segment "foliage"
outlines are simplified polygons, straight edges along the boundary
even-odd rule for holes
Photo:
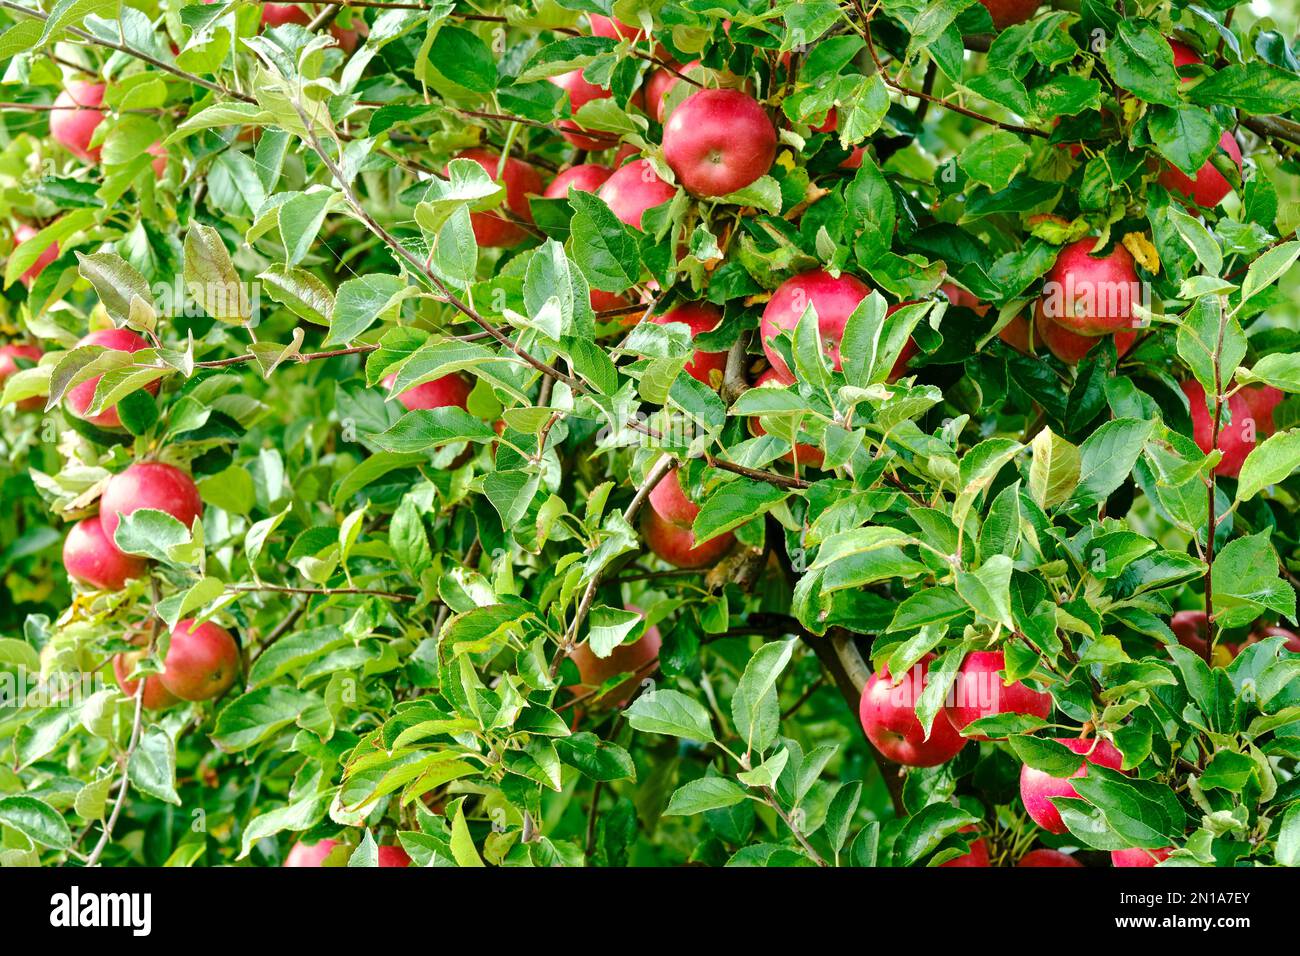
[[[652,37],[593,37],[586,16],[612,12],[594,0],[342,7],[335,23],[369,33],[349,54],[321,22],[264,26],[257,2],[142,1],[0,8],[5,91],[0,217],[38,230],[9,251],[0,319],[7,339],[41,344],[3,386],[0,675],[29,691],[88,675],[87,693],[8,695],[0,712],[0,862],[277,866],[296,840],[344,839],[360,866],[396,842],[420,865],[935,865],[964,853],[976,827],[998,863],[1011,865],[1035,842],[1092,851],[1176,847],[1170,865],[1294,864],[1300,857],[1300,658],[1278,638],[1247,640],[1263,624],[1295,622],[1300,371],[1295,286],[1300,67],[1288,28],[1229,4],[1058,5],[995,34],[988,10],[972,0],[841,5],[827,0],[619,0],[613,12]],[[626,226],[599,195],[532,198],[526,223],[488,170],[455,154],[483,143],[552,173],[587,158],[559,135],[563,122],[609,137],[602,163],[627,146],[673,184],[643,87],[667,63],[686,64],[664,107],[674,109],[698,86],[749,86],[779,127],[778,160],[755,183],[718,200],[676,195]],[[952,761],[901,772],[863,737],[857,699],[870,669],[900,674],[934,654],[916,715],[930,727],[968,651],[1001,648],[1007,676],[1051,693],[1051,717],[992,717]],[[1132,252],[1149,295],[1123,357],[1108,335],[1074,367],[1038,347],[1019,352],[999,334],[1031,313],[1060,247],[1088,235]],[[94,511],[108,477],[147,457],[193,473],[206,509],[191,527],[153,509],[124,521],[116,546],[150,560],[149,574],[111,592],[69,583],[58,554],[67,526]],[[136,676],[158,672],[175,621],[216,619],[240,640],[244,673],[222,698],[152,712],[114,683],[111,659],[149,636]],[[773,288],[818,264],[859,276],[875,290],[850,317],[833,367],[813,308],[776,346],[798,377],[789,388],[750,388],[766,362],[756,329]],[[1194,443],[1186,379],[1200,381],[1224,429],[1235,389],[1260,382],[1289,393],[1235,478]],[[695,542],[734,533],[733,548],[705,570],[674,571],[644,545],[645,497],[671,466],[699,509]],[[1109,738],[1123,755],[1123,772],[1094,770],[1060,806],[1070,832],[1048,836],[1027,817],[1016,787],[1022,763],[1061,777],[1080,765],[1049,737]],[[74,73],[107,82],[98,163],[76,158],[51,138],[49,106]],[[611,705],[628,670],[581,689],[573,647],[604,657],[655,629],[663,643],[630,704]],[[1208,162],[1224,173],[1233,194],[1214,210],[1186,206],[1158,180],[1169,164],[1191,175]],[[457,373],[474,383],[465,408],[405,409],[395,395]],[[1176,609],[1211,610],[1215,637],[1202,657],[1179,644],[1168,623]],[[700,334],[647,317],[701,299],[722,309],[718,327]],[[527,234],[517,247],[479,247],[472,217],[495,211]],[[92,425],[66,408],[69,390],[99,375],[89,415],[117,405],[123,428]],[[149,346],[132,354],[77,344],[91,328],[140,331]],[[613,94],[573,109],[554,77],[574,71]],[[697,350],[729,356],[704,383],[682,370]],[[1166,36],[1175,32],[1205,63],[1176,70]],[[1217,147],[1225,130],[1245,145],[1245,177]],[[796,439],[824,455],[821,469],[787,461]],[[28,285],[18,279],[57,243],[57,257]],[[168,157],[159,177],[146,148],[161,141]],[[909,340],[917,347],[900,378],[890,374]]]

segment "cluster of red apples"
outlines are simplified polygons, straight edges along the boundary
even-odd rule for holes
[[[105,591],[120,591],[132,580],[148,574],[147,560],[121,551],[114,542],[123,518],[143,509],[164,512],[188,527],[202,515],[203,507],[196,485],[186,472],[163,462],[137,462],[109,478],[100,497],[98,513],[76,522],[63,542],[63,563],[69,576],[84,587]],[[182,701],[201,701],[217,698],[232,685],[241,669],[239,645],[228,631],[213,622],[184,619],[172,629],[161,672],[145,676],[140,700],[147,709],[160,710]],[[121,689],[129,696],[136,695],[138,681],[129,679],[144,651],[119,654],[113,660],[113,671]]]
[[[861,695],[859,717],[866,736],[882,754],[904,767],[932,767],[954,758],[970,740],[986,741],[992,738],[967,729],[976,721],[1002,714],[1023,714],[1047,720],[1053,709],[1052,697],[1019,681],[1004,681],[1005,659],[1003,651],[977,651],[967,654],[956,677],[944,708],[935,715],[928,735],[914,711],[924,687],[933,655],[927,655],[896,681],[883,666],[868,679]],[[1122,755],[1109,741],[1099,738],[1056,738],[1057,742],[1085,759],[1071,778],[1056,778],[1025,763],[1020,770],[1020,796],[1028,816],[1042,829],[1057,836],[1068,831],[1053,798],[1079,796],[1069,779],[1085,776],[1089,763],[1122,771]],[[1112,852],[1114,866],[1154,866],[1172,852],[1172,847],[1151,851],[1137,849]],[[1082,866],[1078,861],[1059,851],[1042,849],[1025,855],[1017,865],[1029,867]],[[991,865],[987,844],[981,836],[971,842],[966,853],[941,865],[952,867],[978,867]]]

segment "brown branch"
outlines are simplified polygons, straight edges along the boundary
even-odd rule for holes
[[[805,489],[811,487],[812,483],[804,479],[751,468],[720,459],[707,452],[703,456],[710,467],[729,472],[753,479],[763,481],[781,487],[792,489]]]
[[[577,609],[573,620],[551,663],[550,674],[553,679],[558,672],[562,661],[577,643],[577,636],[582,623],[589,611],[603,575],[598,571],[592,578],[584,592]],[[631,501],[623,513],[624,520],[630,525],[654,488],[676,465],[671,455],[664,454],[653,465]]]

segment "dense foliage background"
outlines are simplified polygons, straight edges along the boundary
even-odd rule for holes
[[[0,863],[280,865],[296,842],[339,841],[331,861],[373,866],[396,844],[418,865],[934,865],[955,859],[1013,866],[1031,849],[1063,848],[1088,865],[1111,865],[1107,851],[1174,849],[1165,866],[1300,862],[1300,642],[1288,643],[1300,567],[1300,399],[1295,268],[1300,90],[1295,8],[1231,4],[1061,2],[1038,10],[963,0],[668,0],[317,4],[0,1],[0,216],[7,249],[0,343],[37,346],[2,365],[0,532]],[[776,128],[775,160],[728,195],[688,194],[662,143],[709,131],[698,121],[663,130],[699,87],[748,90]],[[1084,239],[1132,260],[1143,301],[1073,354],[1038,337],[1056,328],[1039,312],[1061,250]],[[176,465],[197,483],[202,519],[178,521],[167,494],[123,517],[109,540],[132,571],[106,588],[69,580],[61,543],[75,523],[95,516],[110,477],[141,461]],[[239,642],[239,675],[214,698],[157,707],[128,677],[157,679],[180,619],[211,619]],[[1002,651],[996,670],[1051,699],[1046,711],[986,716],[963,747],[944,701],[972,651]],[[921,682],[902,697],[910,743],[950,751],[903,769],[865,737],[858,700],[873,671]],[[834,328],[799,298],[784,336],[760,339],[760,318],[780,283],[820,266],[867,283]],[[636,182],[665,187],[630,218],[609,190],[525,199],[571,164],[619,165],[645,157]],[[1027,813],[1021,776],[1058,783],[1111,745],[1055,807],[1060,828]],[[396,396],[455,375],[468,393],[409,410]],[[1174,184],[1209,165],[1227,195],[1197,207]],[[134,352],[82,340],[110,326],[139,333]],[[650,321],[700,300],[711,322]],[[1175,611],[1204,612],[1199,634],[1170,629]],[[795,384],[751,388],[773,364]],[[491,150],[484,164],[451,158],[476,145]],[[719,123],[739,143],[749,126]],[[497,166],[502,151],[532,169]]]

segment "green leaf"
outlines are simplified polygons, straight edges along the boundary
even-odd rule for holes
[[[613,743],[602,740],[591,732],[581,732],[555,741],[556,752],[563,762],[579,770],[586,776],[594,780],[607,781],[635,779],[636,771],[630,754],[623,748]]]
[[[1078,448],[1065,439],[1053,433],[1050,428],[1043,428],[1031,443],[1032,456],[1030,465],[1028,489],[1033,501],[1046,511],[1069,499],[1077,486],[1080,472],[1080,457]]]
[[[984,184],[995,191],[1006,188],[1025,165],[1031,153],[1029,146],[1017,135],[1004,131],[996,131],[977,138],[962,151],[958,159],[958,164],[973,181]]]
[[[642,693],[624,713],[633,729],[711,743],[714,739],[708,710],[700,703],[680,692],[668,688]]]
[[[176,758],[175,749],[169,735],[159,727],[148,727],[142,734],[128,764],[128,774],[131,784],[141,793],[167,803],[179,806],[181,801],[175,790]]]
[[[330,333],[324,345],[329,346],[349,344],[378,320],[394,317],[403,299],[414,293],[399,276],[380,273],[374,273],[345,281],[338,288],[330,321]]]
[[[680,787],[671,795],[668,806],[662,813],[666,816],[685,816],[735,805],[747,799],[745,791],[730,779],[720,776],[706,776],[690,782]]]
[[[296,721],[309,708],[319,703],[317,695],[279,686],[254,690],[235,699],[219,713],[213,737],[225,749],[232,752],[245,750],[265,740]]]
[[[1179,86],[1180,79],[1174,67],[1172,51],[1164,36],[1148,22],[1125,19],[1119,21],[1116,33],[1106,44],[1102,57],[1113,79],[1118,87],[1150,103],[1173,107],[1180,106]]]
[[[770,511],[788,497],[792,491],[766,482],[742,478],[720,485],[702,504],[693,524],[696,546]]]
[[[1155,422],[1130,419],[1115,419],[1105,423],[1088,437],[1080,447],[1080,481],[1068,502],[1072,508],[1090,507],[1103,500],[1119,487],[1130,474],[1155,426]]]
[[[0,824],[13,828],[38,844],[56,849],[66,849],[72,846],[72,835],[66,822],[60,814],[44,801],[27,795],[0,796]]]
[[[252,314],[248,290],[241,281],[219,233],[213,228],[192,220],[184,241],[184,277],[188,294],[196,300],[211,317],[227,323],[240,324],[248,322]]]
[[[1279,562],[1270,540],[1270,531],[1264,530],[1257,534],[1231,540],[1215,557],[1213,567],[1214,590],[1213,601],[1215,620],[1221,628],[1231,628],[1249,624],[1261,615],[1269,611],[1294,619],[1296,611],[1296,592],[1279,574]]]
[[[1244,462],[1239,475],[1236,500],[1247,501],[1263,489],[1286,479],[1300,467],[1300,428],[1273,434],[1251,450]]]
[[[794,649],[794,641],[781,640],[766,643],[751,657],[737,685],[731,704],[732,717],[737,732],[745,742],[747,751],[764,751],[771,745],[778,729],[779,714],[776,705],[776,682],[789,662]]]

